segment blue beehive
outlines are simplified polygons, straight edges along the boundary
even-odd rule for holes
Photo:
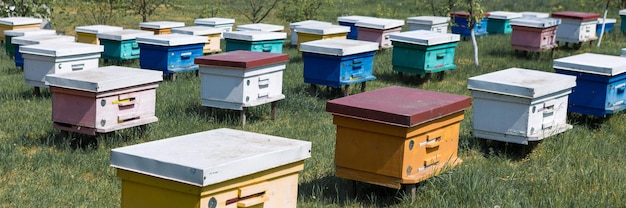
[[[449,70],[456,68],[454,61],[455,48],[461,37],[457,34],[452,34],[442,33],[426,30],[417,30],[413,31],[404,32],[388,35],[393,44],[393,52],[392,63],[394,71],[418,74],[433,73]]]
[[[150,36],[154,33],[150,31],[131,29],[125,29],[123,30],[114,31],[108,32],[98,33],[97,36],[99,40],[100,44],[104,46],[104,51],[102,54],[102,59],[115,60],[125,60],[138,59],[140,56],[140,49],[138,44],[136,40],[137,37]]]
[[[358,34],[358,28],[356,27],[356,23],[361,20],[366,19],[372,17],[363,16],[359,16],[353,15],[355,16],[342,16],[337,18],[338,24],[344,26],[348,26],[350,27],[350,31],[347,35],[347,39],[357,40]]]
[[[450,14],[452,19],[453,23],[451,27],[451,32],[454,34],[459,34],[463,37],[469,37],[471,36],[471,32],[469,26],[468,19],[469,15],[467,12],[461,11],[459,12],[453,12]],[[480,23],[475,24],[474,27],[475,36],[479,36],[486,35],[488,34],[487,29],[487,18],[485,17],[486,18],[482,18]]]
[[[243,50],[255,52],[259,52],[282,53],[283,43],[286,38],[286,33],[282,32],[251,31],[235,31],[231,32],[225,32],[224,37],[226,44],[225,52],[239,50]]]
[[[337,87],[374,80],[376,77],[372,75],[373,67],[373,58],[375,53],[378,49],[378,43],[357,40],[343,39],[328,39],[301,43],[300,47],[304,64],[304,82],[306,83]]]
[[[557,73],[576,76],[577,83],[569,97],[570,98],[568,111],[577,113],[604,117],[608,114],[612,114],[622,110],[626,107],[625,103],[626,99],[625,91],[626,87],[626,63],[626,57],[587,53],[585,53],[554,60],[553,66]]]
[[[74,42],[75,37],[62,35],[51,34],[49,35],[40,35],[28,36],[16,37],[12,38],[11,42],[15,45],[15,55],[14,59],[16,67],[24,67],[24,60],[22,55],[19,51],[19,48],[23,46],[41,44],[47,43],[70,42]]]
[[[605,34],[607,32],[613,31],[612,30],[616,22],[616,19],[607,18],[605,22],[605,26],[604,30]],[[598,18],[598,20],[596,28],[596,32],[599,36],[601,34],[602,28],[603,18]]]
[[[198,70],[199,66],[194,64],[194,58],[203,55],[203,49],[204,45],[208,38],[204,36],[198,36],[179,34],[166,34],[164,35],[157,35],[138,37],[136,39],[139,45],[141,51],[140,62],[140,67],[144,69],[161,70],[166,76],[171,73],[186,72],[184,71]]]

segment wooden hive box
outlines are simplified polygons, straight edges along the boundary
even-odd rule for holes
[[[568,97],[576,83],[576,77],[572,76],[518,68],[511,68],[499,71],[472,77],[468,80],[468,88],[471,92],[473,102],[472,131],[474,136],[480,138],[522,144],[527,144],[531,141],[537,141],[563,132],[572,128],[566,121],[568,105]]]
[[[471,101],[470,97],[395,86],[380,89],[328,101],[325,110],[333,115],[333,122],[336,126],[335,166],[336,170],[335,175],[339,177],[393,188],[400,189],[402,185],[418,183],[437,174],[445,169],[454,167],[461,163],[461,159],[457,157],[460,123],[464,117],[464,110],[470,107]]]
[[[212,27],[216,28],[220,28],[224,30],[222,32],[220,35],[221,38],[223,38],[223,32],[231,32],[233,26],[235,22],[235,19],[229,18],[213,17],[211,18],[203,18],[195,19],[194,22],[195,25]]]
[[[383,49],[392,47],[391,41],[388,38],[390,34],[397,33],[401,31],[404,24],[404,20],[391,19],[377,18],[366,18],[358,21],[355,25],[359,31],[358,34],[357,39],[360,40],[375,42],[379,43],[379,48]]]
[[[611,32],[616,22],[616,19],[608,18],[607,18],[604,25],[605,25],[604,32]],[[596,27],[596,32],[598,36],[599,36],[602,30],[603,20],[603,18],[598,18],[597,24]]]
[[[136,40],[137,37],[152,36],[153,32],[149,31],[133,29],[125,29],[121,30],[106,32],[98,33],[97,36],[101,45],[103,45],[104,49],[102,56],[103,59],[114,60],[120,61],[125,60],[140,59],[140,50],[139,45]]]
[[[308,24],[310,25],[305,25],[297,27],[298,45],[298,50],[301,43],[318,40],[332,39],[336,38],[341,39],[346,39],[347,35],[351,28],[347,26],[334,25],[312,24]]]
[[[241,31],[225,32],[224,35],[226,46],[225,48],[226,52],[241,50],[256,52],[262,52],[275,53],[282,54],[284,40],[286,39],[286,33],[282,32],[254,31],[250,30],[248,31]]]
[[[314,85],[323,85],[333,87],[340,87],[344,85],[348,86],[352,84],[362,83],[362,91],[365,91],[365,82],[377,79],[373,76],[374,56],[378,48],[379,44],[374,42],[346,39],[328,39],[326,40],[320,40],[302,43],[301,48],[304,67],[304,82]],[[346,89],[346,96],[350,91]]]
[[[75,37],[71,36],[51,34],[52,35],[43,35],[25,36],[12,38],[11,41],[15,46],[15,58],[14,56],[15,65],[19,67],[24,67],[24,59],[22,55],[23,54],[19,52],[19,48],[23,46],[41,44],[57,43],[64,42],[75,42]]]
[[[372,18],[374,17],[364,16],[352,15],[350,16],[341,16],[337,18],[338,24],[344,26],[348,26],[350,27],[350,31],[347,35],[347,39],[357,40],[358,36],[358,28],[356,27],[356,23],[361,20],[368,19],[368,18]]]
[[[100,33],[106,32],[119,31],[123,30],[123,28],[118,26],[100,25],[90,25],[88,26],[81,26],[75,27],[76,35],[76,42],[87,43],[98,45],[100,45],[99,38],[96,36]]]
[[[451,27],[451,32],[454,34],[458,34],[464,37],[471,37],[469,25],[469,13],[462,11],[458,11],[450,13],[451,18],[453,23]],[[485,18],[482,18],[480,22],[477,22],[474,26],[474,30],[475,36],[481,36],[489,34],[487,30],[488,24],[488,13]]]
[[[170,34],[172,28],[182,27],[186,26],[184,22],[172,21],[154,21],[152,22],[141,22],[139,25],[141,30],[145,30],[154,32],[155,35]]]
[[[549,13],[539,12],[525,11],[527,12],[519,12],[522,16],[523,17],[527,17],[544,18],[549,18],[550,16],[550,14]]]
[[[285,29],[285,27],[281,25],[268,24],[264,23],[253,23],[255,24],[250,24],[238,25],[236,28],[237,31],[255,31],[274,32],[283,32]]]
[[[416,17],[411,17],[407,18],[407,22],[409,27],[408,29],[409,31],[418,30],[426,30],[433,31],[441,33],[447,33],[448,28],[450,19],[449,17],[429,16],[420,16]]]
[[[561,18],[561,23],[557,30],[556,41],[570,43],[578,43],[596,40],[597,39],[596,32],[597,20],[600,16],[599,14],[567,11],[562,12],[556,12],[552,13],[551,18]]]
[[[117,66],[109,66],[99,68],[69,73],[47,75],[46,79],[52,93],[52,119],[56,129],[91,135],[98,133],[105,133],[159,121],[155,115],[156,93],[158,82],[162,80],[162,72]]]
[[[172,33],[185,34],[190,35],[203,36],[207,37],[207,41],[203,48],[203,53],[205,54],[217,52],[221,52],[221,48],[220,44],[222,32],[225,30],[222,28],[218,28],[203,26],[190,26],[186,27],[174,28],[172,29]]]
[[[576,80],[577,84],[569,98],[569,111],[582,114],[604,117],[611,114],[621,111],[626,107],[626,96],[624,92],[626,88],[626,57],[588,53],[584,53],[554,60],[553,67],[557,73],[562,74],[576,76]]]
[[[25,46],[18,48],[24,59],[24,76],[26,84],[30,86],[47,88],[45,81],[46,75],[50,74],[65,73],[88,69],[97,68],[99,65],[99,60],[103,47],[99,45],[88,44],[84,43],[66,42],[57,42],[51,43]]]
[[[16,46],[17,45],[12,42],[12,38],[17,37],[28,36],[47,35],[56,34],[55,30],[46,29],[32,28],[25,28],[27,29],[8,30],[4,30],[5,44],[5,50],[7,54],[11,57],[14,57],[16,52]]]
[[[111,166],[117,169],[117,176],[122,179],[121,207],[151,207],[155,208],[176,207],[211,208],[254,207],[268,207],[295,208],[297,204],[299,172],[304,169],[304,159],[311,157],[311,142],[223,128],[117,148],[111,150]]]
[[[493,11],[495,12],[489,12],[489,15],[487,19],[487,32],[491,34],[509,34],[512,32],[512,28],[510,22],[513,18],[514,19],[522,17],[522,14],[515,12],[497,11]]]
[[[42,19],[29,17],[3,17],[5,18],[0,18],[0,41],[3,42],[5,41],[4,31],[7,30],[25,29],[28,28],[40,28],[41,24],[43,21]]]
[[[166,34],[164,35],[156,35],[139,37],[135,38],[138,43],[141,53],[139,60],[141,69],[149,69],[162,71],[164,75],[168,75],[188,71],[197,71],[199,66],[193,63],[195,58],[203,55],[203,49],[208,38],[203,36],[197,36],[181,34]]]
[[[333,23],[323,21],[311,20],[304,20],[306,21],[302,21],[291,23],[289,24],[290,30],[290,45],[296,46],[294,45],[299,45],[300,42],[298,40],[297,27],[306,25],[315,24],[330,25]]]
[[[511,25],[513,30],[511,36],[511,44],[513,49],[517,50],[539,52],[552,49],[558,47],[556,40],[556,32],[558,27],[561,22],[560,19],[550,18],[523,17],[511,20]]]
[[[456,45],[460,39],[460,35],[454,34],[441,33],[427,30],[416,30],[391,34],[389,37],[394,47],[392,59],[393,71],[410,73],[422,75],[428,73],[435,73],[455,69],[454,58]]]

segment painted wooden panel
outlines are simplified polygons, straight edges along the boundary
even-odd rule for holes
[[[184,27],[185,23],[183,22],[171,21],[156,21],[152,22],[141,22],[139,25],[140,29],[154,32],[155,35],[171,34],[171,29],[173,28],[180,27]]]
[[[290,44],[293,45],[297,45],[301,42],[298,41],[297,27],[305,25],[317,24],[324,25],[330,25],[333,23],[323,21],[311,20],[304,20],[306,21],[302,21],[291,23],[289,24],[290,30]]]
[[[611,32],[613,28],[616,23],[616,19],[608,18],[607,17],[606,22],[604,25],[604,32]],[[599,36],[602,30],[603,20],[602,18],[598,18],[598,22],[596,28],[596,32],[598,36]]]
[[[480,138],[522,144],[527,144],[531,141],[537,141],[563,132],[572,128],[566,121],[568,105],[568,96],[575,85],[576,77],[527,69],[512,68],[472,77],[468,80],[468,88],[471,92],[473,103],[472,131],[474,136]]]
[[[470,15],[466,12],[453,12],[452,14],[451,12],[451,17],[453,23],[455,23],[451,25],[451,32],[455,34],[459,34],[463,37],[471,37],[468,19],[468,15]],[[488,24],[488,18],[486,17],[482,19],[481,19],[480,23],[475,24],[474,26],[474,30],[475,36],[479,36],[486,35],[488,34],[487,30]]]
[[[513,25],[512,28],[511,40],[512,48],[518,50],[529,51],[533,51],[538,52],[551,49],[557,47],[556,38],[556,31],[558,26],[551,27],[547,28],[535,28],[531,27],[517,26]]]
[[[21,52],[19,52],[20,46],[25,46],[39,44],[53,43],[66,42],[74,42],[75,37],[71,36],[61,35],[38,35],[34,36],[25,36],[12,38],[11,41],[15,46],[15,58],[14,56],[15,65],[19,67],[24,67],[24,59]]]
[[[379,43],[379,47],[384,49],[385,48],[389,48],[393,47],[389,38],[389,34],[397,33],[401,31],[402,27],[399,27],[382,30],[362,27],[357,26],[358,31],[359,30],[357,39],[359,40],[375,42]]]
[[[140,61],[140,67],[143,69],[149,69],[162,71],[166,75],[173,73],[198,70],[198,65],[193,63],[195,58],[203,55],[204,42],[200,43],[186,45],[172,46],[165,46],[146,44],[139,42],[139,46],[141,54],[139,59]]]
[[[25,29],[30,28],[40,28],[41,24],[43,21],[42,19],[29,17],[3,17],[5,18],[0,18],[0,41],[4,42],[5,40],[4,31],[7,30]]]
[[[597,39],[596,33],[597,19],[601,16],[598,14],[589,13],[573,12],[556,12],[551,14],[553,18],[561,18],[562,22],[558,28],[556,38],[558,42],[576,43],[592,41]]]

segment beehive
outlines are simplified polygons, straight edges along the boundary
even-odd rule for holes
[[[291,23],[289,24],[291,36],[290,34],[290,45],[299,45],[298,39],[297,28],[298,27],[300,26],[314,24],[330,25],[333,23],[328,22],[313,20],[307,20],[298,22]]]
[[[348,26],[350,27],[350,31],[347,36],[347,40],[348,39],[356,40],[358,37],[358,28],[356,27],[356,23],[361,20],[363,20],[368,18],[372,18],[374,17],[363,16],[354,15],[350,16],[341,16],[337,18],[338,24],[344,26]]]
[[[561,23],[557,30],[556,41],[570,43],[578,43],[596,40],[597,39],[596,32],[597,19],[601,16],[598,14],[578,12],[566,11],[564,12],[558,12],[552,13],[552,18],[561,18]]]
[[[622,32],[626,32],[626,10],[620,10],[619,13],[621,21],[621,23],[620,28]]]
[[[284,26],[280,25],[269,24],[263,23],[253,23],[255,24],[250,24],[238,25],[236,28],[237,31],[255,31],[274,32],[283,32],[285,28]]]
[[[200,65],[202,106],[205,106],[226,109],[241,110],[242,122],[245,126],[245,108],[252,107],[268,103],[272,103],[272,117],[275,117],[276,102],[285,98],[282,92],[283,71],[289,58],[287,54],[280,54],[246,51],[235,51],[200,57],[195,60],[196,64]]]
[[[282,53],[283,45],[284,41],[286,38],[286,33],[282,32],[251,31],[234,31],[230,32],[224,33],[225,43],[226,41],[226,46],[225,50],[228,52],[238,50],[243,50],[257,52]]]
[[[624,103],[626,97],[624,92],[626,88],[626,57],[588,53],[584,53],[554,60],[553,67],[557,73],[562,74],[576,76],[576,80],[577,84],[569,98],[569,107],[568,111],[587,115],[591,115],[603,117],[623,110],[626,106]]]
[[[56,34],[55,30],[44,29],[34,28],[29,28],[25,29],[9,30],[4,30],[5,44],[5,50],[7,54],[11,57],[15,56],[16,51],[16,47],[14,43],[10,40],[15,37],[30,36],[43,35],[47,35]]]
[[[469,13],[463,11],[454,12],[450,13],[451,18],[453,23],[451,27],[451,32],[454,34],[458,34],[462,37],[471,37],[471,32],[469,26]],[[487,35],[488,33],[487,29],[488,25],[488,14],[485,15],[487,16],[483,18],[478,22],[474,26],[474,32],[475,36]]]
[[[138,59],[140,56],[140,50],[139,45],[136,40],[137,37],[153,36],[154,32],[142,30],[132,29],[124,29],[115,31],[98,33],[97,36],[99,40],[101,45],[103,45],[104,49],[102,56],[103,59],[112,60],[125,60]]]
[[[159,121],[155,115],[156,89],[162,78],[161,72],[116,66],[98,68],[69,73],[47,75],[46,79],[52,93],[52,119],[56,129],[91,135],[98,133],[105,133]]]
[[[346,39],[347,35],[350,31],[350,27],[346,26],[334,25],[311,24],[309,25],[304,25],[297,28],[298,29],[297,33],[298,39],[298,49],[300,44],[306,42],[317,40],[333,39],[335,38],[342,39]]]
[[[364,91],[365,82],[377,79],[373,74],[374,56],[378,48],[378,43],[357,40],[345,39],[328,39],[306,42],[301,44],[302,57],[304,65],[304,82],[315,85],[323,85],[333,87],[341,87],[343,84],[348,86],[352,84],[362,83],[362,91]],[[346,90],[346,94],[350,92]]]
[[[51,43],[25,46],[18,48],[24,59],[24,73],[25,83],[30,86],[48,88],[44,81],[47,74],[56,74],[72,72],[87,69],[97,68],[99,64],[99,60],[103,47],[99,45],[88,44],[84,43],[66,42],[57,42]]]
[[[521,18],[514,19],[510,22],[513,30],[511,36],[511,40],[512,48],[516,50],[539,52],[552,49],[558,47],[556,40],[556,32],[560,23],[560,19],[548,18],[523,17]]]
[[[604,22],[605,22],[604,27],[604,33],[612,31],[613,28],[616,22],[616,19],[608,18],[604,21],[603,18],[598,18],[597,24],[596,27],[596,32],[598,36],[599,36],[602,30],[602,28],[603,22]]]
[[[40,28],[41,24],[43,21],[42,19],[29,17],[3,17],[5,18],[0,18],[0,41],[3,42],[5,41],[4,31],[7,30],[13,30],[31,28]]]
[[[527,17],[544,18],[549,18],[550,16],[550,14],[549,13],[537,12],[532,12],[529,11],[525,12],[519,12],[522,16],[523,17]]]
[[[81,26],[75,27],[76,35],[76,42],[87,43],[99,45],[101,45],[97,36],[99,33],[117,31],[123,30],[123,28],[121,27],[116,26],[100,25],[92,25],[88,26]]]
[[[410,73],[422,75],[423,74],[441,72],[456,68],[454,61],[455,48],[460,39],[460,35],[454,34],[441,33],[427,30],[417,30],[390,34],[389,37],[393,44],[394,48],[392,56],[392,63],[394,71]]]
[[[123,147],[111,149],[111,166],[117,168],[117,175],[121,180],[121,207],[151,207],[155,208],[176,207],[213,208],[246,207],[270,207],[295,208],[297,204],[298,186],[298,174],[304,167],[304,160],[311,156],[311,142],[297,140],[243,131],[222,128]]]
[[[508,34],[512,32],[512,28],[510,22],[513,19],[519,18],[523,15],[522,14],[515,12],[497,11],[493,11],[495,12],[489,12],[489,14],[487,24],[487,32],[491,34]]]
[[[411,17],[407,18],[407,22],[409,27],[408,29],[409,31],[418,30],[426,30],[433,31],[441,33],[447,33],[448,27],[448,21],[450,21],[450,17],[428,16],[419,16],[417,17]]]
[[[194,22],[195,25],[205,26],[224,29],[223,30],[220,35],[223,39],[223,32],[231,32],[233,26],[235,22],[235,19],[229,18],[211,17],[213,18],[207,18],[195,19]]]
[[[328,101],[325,110],[333,115],[333,122],[336,126],[335,167],[335,175],[343,178],[399,189],[402,185],[418,183],[438,174],[444,169],[453,168],[463,161],[457,156],[460,124],[464,117],[464,110],[470,107],[471,101],[470,97],[394,86],[384,88]]]
[[[403,20],[390,19],[378,18],[366,18],[358,21],[355,25],[359,31],[357,38],[359,40],[375,42],[379,43],[379,48],[391,48],[392,46],[389,36],[391,34],[400,32],[402,30],[402,26],[405,24]]]
[[[28,36],[16,37],[11,39],[12,44],[15,45],[15,58],[14,56],[15,65],[19,67],[24,67],[24,59],[22,55],[19,51],[19,48],[23,46],[41,44],[55,43],[66,42],[74,42],[75,37],[71,36],[59,35],[53,34],[51,35],[40,35]]]
[[[222,28],[217,28],[202,26],[190,26],[186,27],[174,28],[172,29],[172,33],[176,33],[183,34],[201,36],[205,36],[209,39],[205,44],[203,51],[204,54],[217,52],[221,52],[221,48],[220,44],[222,32],[225,30]]]
[[[472,130],[473,136],[485,139],[522,144],[527,144],[532,141],[538,141],[563,132],[572,128],[566,121],[568,105],[568,97],[576,83],[576,77],[572,76],[518,68],[511,68],[469,78],[468,85],[473,101]]]
[[[184,22],[172,21],[156,21],[152,22],[141,22],[139,25],[141,30],[153,31],[155,35],[170,34],[172,28],[182,27],[186,26]]]
[[[141,53],[140,58],[140,65],[142,69],[149,69],[162,71],[164,75],[168,75],[182,72],[198,70],[198,66],[193,63],[195,58],[203,55],[203,47],[207,41],[207,37],[179,34],[166,34],[164,35],[157,35],[141,37],[137,37],[136,40],[138,42]]]

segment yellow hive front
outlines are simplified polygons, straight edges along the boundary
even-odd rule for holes
[[[336,176],[343,178],[375,184],[392,188],[400,189],[403,184],[415,184],[433,176],[445,169],[456,166],[463,161],[457,155],[460,123],[464,118],[464,110],[449,115],[411,127],[404,127],[385,123],[375,122],[338,115],[333,116],[334,123],[337,127],[335,156]]]
[[[323,35],[315,34],[303,33],[297,32],[298,38],[298,51],[300,51],[299,48],[300,48],[300,44],[306,42],[318,40],[333,39],[346,39],[348,33],[340,33]]]
[[[256,208],[264,207],[271,208],[296,207],[297,203],[298,173],[304,169],[304,161],[298,161],[267,170],[203,187],[183,183],[121,169],[117,169],[117,176],[122,179],[122,186],[121,207],[142,207],[159,208],[163,207],[192,208],[241,208],[245,207]]]
[[[80,32],[76,32],[76,42],[83,43],[99,45],[99,41],[96,34]]]
[[[154,28],[140,27],[141,30],[151,31],[154,32],[155,35],[170,34],[171,34],[171,28],[164,28],[158,29]]]
[[[0,41],[4,42],[5,40],[4,31],[7,30],[12,30],[25,29],[40,28],[41,24],[39,23],[35,24],[31,24],[19,25],[10,25],[0,24]]]
[[[220,42],[221,40],[221,33],[217,33],[219,34],[212,34],[206,35],[208,38],[208,40],[203,49],[203,53],[205,54],[217,52],[221,52]]]

